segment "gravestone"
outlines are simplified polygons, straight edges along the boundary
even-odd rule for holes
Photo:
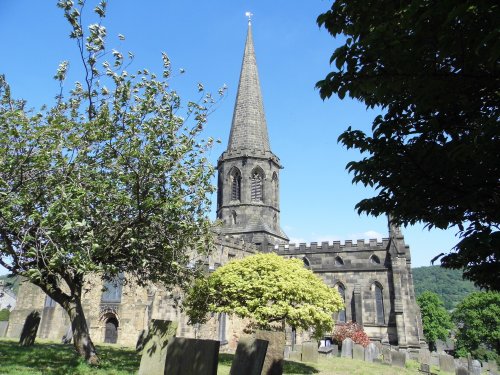
[[[318,348],[318,354],[323,357],[331,357],[333,356],[334,346],[326,346]]]
[[[419,353],[418,360],[419,363],[428,364],[430,365],[431,361],[430,356],[430,352],[428,349],[422,348]]]
[[[390,352],[391,356],[391,363],[393,366],[404,367],[405,367],[406,361],[406,353],[402,352],[395,351],[391,350]]]
[[[200,374],[209,375],[217,375],[217,370],[220,341],[185,338],[178,338],[174,337],[168,342],[166,354],[164,374],[173,375],[196,375]]]
[[[269,342],[266,356],[265,361],[263,366],[262,375],[282,375],[283,371],[284,358],[285,334],[284,332],[267,331],[263,330],[257,330],[255,333],[255,338],[267,341]]]
[[[424,374],[430,374],[430,366],[429,364],[421,363],[420,366],[420,372]]]
[[[493,370],[493,372],[497,372],[498,370],[498,366],[496,361],[489,360],[488,363],[488,367],[491,373]]]
[[[248,337],[246,337],[239,340],[234,358],[231,366],[230,375],[259,375],[261,374],[268,347],[268,341],[261,340]]]
[[[454,359],[452,356],[445,354],[439,354],[439,366],[441,371],[450,372],[452,373],[455,372],[455,368]]]
[[[8,323],[8,319],[7,321],[0,321],[0,337],[5,337],[7,332],[9,321]]]
[[[430,365],[439,366],[439,355],[435,352],[431,352],[430,361]]]
[[[317,363],[318,361],[318,347],[316,342],[304,342],[302,346],[302,361],[304,362]]]
[[[458,375],[469,375],[469,372],[465,367],[461,366],[457,368],[455,374]]]
[[[341,356],[342,357],[348,358],[352,358],[353,356],[353,343],[352,339],[348,338],[347,338],[342,341]]]
[[[20,342],[19,342],[21,346],[32,346],[34,343],[39,325],[41,319],[39,311],[32,311],[26,318],[21,334],[20,338]]]
[[[295,351],[291,351],[289,354],[289,360],[292,361],[300,362],[302,359],[302,353],[300,352]]]
[[[391,362],[391,351],[389,347],[385,346],[382,349],[383,363],[390,364]]]
[[[480,375],[481,373],[481,363],[477,360],[472,360],[471,362],[471,366],[469,369],[470,374],[473,375]]]
[[[379,351],[378,347],[373,343],[371,343],[365,348],[364,359],[365,361],[369,362],[373,362],[373,360],[379,356]]]
[[[175,336],[178,323],[170,321],[153,319],[149,325],[148,333],[145,337],[138,375],[163,375],[165,371],[165,363],[167,352],[167,346],[169,342]]]
[[[365,350],[363,346],[359,344],[354,344],[353,347],[353,359],[363,361],[364,359],[364,354]]]

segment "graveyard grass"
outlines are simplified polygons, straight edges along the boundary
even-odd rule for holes
[[[72,346],[51,342],[39,340],[31,347],[19,347],[17,340],[0,339],[0,375],[39,375],[43,374],[66,375],[126,375],[137,374],[141,357],[131,348],[126,348],[113,345],[97,345],[101,360],[101,365],[97,368],[88,366],[74,351]],[[349,375],[402,375],[417,374],[417,362],[410,362],[406,369],[342,358],[320,359],[319,363],[314,364],[285,361],[284,374]],[[228,375],[233,355],[227,354],[220,354],[219,359],[218,375]],[[435,374],[446,374],[438,370],[432,369]]]

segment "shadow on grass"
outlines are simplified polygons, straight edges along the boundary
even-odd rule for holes
[[[304,363],[296,362],[292,361],[288,361],[284,360],[284,374],[315,374],[320,372],[317,369],[311,366]],[[231,367],[232,362],[235,354],[219,353],[219,364]]]
[[[140,357],[131,349],[115,348],[108,346],[97,346],[98,354],[102,363],[97,367],[90,367],[80,358],[71,345],[66,345],[54,343],[36,343],[32,346],[28,347],[22,347],[15,341],[0,340],[0,362],[2,367],[2,371],[12,371],[7,373],[15,373],[21,369],[29,369],[36,373],[60,375],[77,374],[109,373],[110,372],[135,374],[138,369]]]

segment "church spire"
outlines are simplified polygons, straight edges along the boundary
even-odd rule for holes
[[[249,19],[247,35],[239,83],[227,151],[244,150],[252,150],[270,151],[268,134],[261,92],[253,43],[251,23]]]

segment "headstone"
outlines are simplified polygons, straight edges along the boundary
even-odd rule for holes
[[[382,349],[383,363],[390,364],[391,362],[391,351],[389,347],[385,346]]]
[[[292,349],[291,345],[285,345],[284,350],[284,358],[287,359],[289,358],[290,351],[292,351]]]
[[[481,373],[481,363],[477,360],[472,360],[471,362],[471,366],[469,369],[470,374],[473,375],[480,375]]]
[[[0,321],[0,337],[5,337],[7,332],[9,322],[7,321]]]
[[[439,355],[435,352],[431,352],[430,362],[431,366],[439,366]]]
[[[455,368],[454,359],[452,356],[445,354],[439,354],[439,366],[441,371],[447,372],[451,372],[451,373],[455,372]]]
[[[318,361],[318,346],[316,342],[304,342],[302,346],[302,361],[304,362],[317,363]]]
[[[263,330],[259,330],[255,332],[255,337],[258,339],[265,340],[269,342],[267,350],[266,358],[263,366],[262,375],[282,375],[283,371],[284,358],[285,334],[284,332],[268,331]]]
[[[354,344],[353,347],[353,359],[363,361],[364,359],[364,354],[365,350],[363,346],[359,344]]]
[[[209,375],[217,375],[217,370],[220,341],[185,338],[179,338],[175,337],[168,341],[165,364],[164,374],[173,375],[196,375],[200,374]]]
[[[147,336],[147,332],[146,330],[142,330],[139,335],[136,344],[136,352],[141,353],[144,347],[145,340]]]
[[[177,328],[177,322],[152,319],[149,325],[148,333],[145,339],[143,348],[138,375],[163,375],[165,371],[165,364],[168,342],[175,336]]]
[[[331,357],[333,356],[334,346],[326,346],[318,348],[318,354],[323,357]]]
[[[373,362],[374,359],[378,357],[379,354],[379,350],[377,346],[373,343],[369,343],[367,347],[364,350],[364,360],[368,362]]]
[[[302,359],[302,353],[300,352],[295,351],[291,351],[289,354],[289,360],[292,361],[300,362]]]
[[[338,357],[340,353],[339,352],[339,348],[337,344],[335,344],[331,346],[332,350],[331,356],[334,357]]]
[[[469,372],[465,367],[461,366],[457,368],[455,374],[458,375],[469,375]]]
[[[430,351],[427,349],[424,348],[419,351],[418,361],[419,363],[428,364],[430,365],[431,362],[430,357]]]
[[[34,343],[39,325],[41,319],[39,311],[33,311],[28,315],[26,319],[21,333],[20,340],[20,346],[32,346]]]
[[[498,370],[498,366],[496,361],[489,360],[488,362],[488,366],[491,373],[491,371],[497,372]]]
[[[391,363],[393,366],[404,367],[405,367],[406,361],[406,353],[404,352],[400,352],[391,350],[390,352],[391,354]]]
[[[342,341],[341,357],[352,358],[353,356],[353,343],[352,339],[348,338],[347,338]]]
[[[421,363],[420,366],[420,372],[424,374],[430,374],[430,366],[429,364]]]
[[[268,346],[268,341],[261,340],[253,338],[246,337],[239,340],[234,358],[231,366],[230,375],[259,375],[261,374]]]

